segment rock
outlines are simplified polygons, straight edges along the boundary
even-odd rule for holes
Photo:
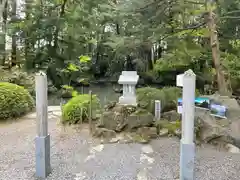
[[[115,131],[104,128],[95,128],[94,133],[93,131],[93,136],[95,137],[99,137],[109,139],[114,138],[116,137],[116,133]]]
[[[143,110],[134,106],[127,106],[116,104],[115,103],[115,107],[108,108],[103,112],[97,127],[102,127],[113,130],[119,132],[123,131],[125,129],[129,131],[131,131],[139,127],[149,126],[153,124],[154,116],[150,113],[145,110]]]
[[[131,105],[127,105],[115,104],[115,105],[112,109],[112,111],[120,113],[126,116],[129,115],[137,110],[137,107]]]
[[[122,134],[117,134],[117,136],[111,139],[110,139],[109,143],[115,143],[122,142],[124,139],[124,134],[120,133]]]
[[[169,131],[168,130],[167,128],[162,128],[164,129],[160,129],[159,136],[161,137],[168,136]]]
[[[239,119],[240,117],[240,107],[236,99],[228,97],[229,96],[221,96],[218,94],[213,94],[215,95],[205,96],[203,97],[207,97],[209,98],[213,101],[217,103],[219,103],[225,106],[226,106],[227,110],[227,118],[230,119]]]
[[[106,105],[104,107],[105,110],[109,110],[116,106],[117,102],[111,102]]]
[[[235,145],[237,145],[237,147],[240,147],[240,120],[238,120],[231,122],[231,124],[229,126],[229,133],[232,138],[233,136],[234,142],[235,140]]]
[[[207,143],[212,142],[216,143],[232,144],[237,147],[240,148],[240,121],[235,119],[232,123],[230,119],[219,119],[211,115],[209,111],[201,109],[196,109],[195,118],[195,122],[196,126],[198,126],[199,130],[197,138],[201,141],[203,141]]]
[[[124,123],[124,118],[120,113],[116,112],[109,111],[105,111],[100,118],[100,123],[99,121],[98,127],[103,127],[107,129],[113,130],[117,129],[117,126],[123,125],[121,124],[122,120]]]
[[[123,89],[121,88],[116,88],[113,90],[117,93],[123,93]]]
[[[140,135],[136,133],[132,133],[131,132],[130,137],[133,143],[134,142],[141,143],[142,144],[146,144],[150,142],[150,139],[147,135],[143,136]]]
[[[51,94],[55,93],[59,90],[53,85],[52,81],[48,81],[48,93]]]
[[[204,109],[196,109],[195,118],[195,125],[199,130],[199,136],[198,138],[206,143],[207,143],[214,139],[219,138],[222,136],[224,136],[225,132],[224,128],[221,125],[217,124],[217,121],[215,117],[213,116],[211,116],[210,112]]]
[[[228,152],[235,153],[240,153],[240,149],[237,147],[231,144],[227,144],[226,146],[226,150],[227,148]]]
[[[178,113],[174,110],[170,111],[169,111],[162,114],[162,118],[167,120],[170,121],[176,121],[181,120],[181,114]]]
[[[137,112],[137,111],[131,114],[127,117],[127,127],[129,130],[140,127],[146,126],[150,126],[153,122],[154,116],[150,113],[146,111],[142,112]]]
[[[181,121],[177,120],[177,121],[168,122],[170,121],[164,119],[160,119],[161,120],[157,120],[155,123],[156,128],[157,127],[158,134],[160,133],[161,129],[166,129],[168,130],[168,134],[175,134],[173,133],[177,130],[175,129],[180,129],[181,127]]]
[[[111,143],[115,143],[119,142],[120,139],[116,137],[114,138],[113,138],[108,142]]]
[[[155,127],[140,127],[139,129],[138,127],[137,134],[138,134],[143,137],[156,138],[157,138],[158,134],[157,133],[157,128]]]
[[[181,138],[181,129],[177,129],[174,131],[174,135],[178,137],[179,138]]]
[[[123,143],[133,143],[134,141],[134,135],[130,134],[124,134],[123,139],[122,139],[118,142]]]

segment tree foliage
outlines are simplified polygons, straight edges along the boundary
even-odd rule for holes
[[[9,51],[5,51],[6,36],[1,36],[2,43],[1,50],[1,64],[9,67],[17,65],[28,71],[46,70],[48,76],[57,87],[68,83],[69,75],[65,70],[72,71],[71,79],[74,80],[79,77],[101,77],[110,78],[117,74],[124,69],[136,69],[145,83],[160,83],[164,85],[175,85],[175,75],[191,68],[197,75],[198,85],[201,89],[205,83],[215,87],[219,83],[217,77],[220,71],[224,71],[223,78],[228,81],[224,74],[229,74],[231,81],[239,78],[239,64],[238,59],[240,55],[238,51],[239,41],[240,2],[237,0],[219,1],[200,0],[196,1],[188,0],[76,0],[25,0],[25,4],[21,4],[23,16],[16,16],[13,10],[14,4],[7,1],[2,1],[1,8],[2,34],[7,34],[12,40],[12,47]],[[212,33],[216,33],[219,43],[219,50],[213,51],[213,44],[210,40]],[[209,28],[209,22],[210,12],[213,12],[214,19],[213,24],[216,30]],[[84,63],[78,62],[81,56],[90,58],[92,62]],[[219,56],[220,70],[216,67],[215,52]]]

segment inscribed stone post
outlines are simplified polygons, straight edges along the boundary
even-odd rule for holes
[[[161,101],[159,100],[155,100],[155,119],[158,120],[161,118]]]
[[[194,180],[195,178],[194,171],[195,153],[194,134],[194,125],[195,103],[195,89],[196,77],[193,71],[189,70],[184,73],[183,78],[183,98],[182,126],[182,134],[180,151],[180,180]]]
[[[50,137],[48,133],[48,110],[47,85],[47,76],[43,72],[39,72],[41,73],[36,74],[35,78],[36,88],[35,86],[36,94],[36,100],[37,126],[37,136],[35,140],[36,152],[36,176],[42,178],[46,178],[50,172],[51,171],[50,162]]]

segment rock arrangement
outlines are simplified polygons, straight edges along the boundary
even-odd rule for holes
[[[158,121],[155,120],[153,114],[142,108],[129,105],[121,105],[117,103],[110,103],[105,109],[95,127],[93,133],[94,137],[100,137],[108,140],[109,141],[115,140],[118,141],[123,140],[123,142],[137,142],[146,143],[150,141],[150,139],[159,137],[160,136],[165,136],[173,132],[171,132]],[[169,126],[175,127],[176,123],[174,122],[168,122]],[[177,128],[173,128],[174,133]],[[176,127],[179,128],[180,126]],[[163,122],[165,121],[160,121]]]
[[[240,109],[239,105],[235,99],[227,97],[222,97],[218,95],[214,95],[209,97],[211,99],[224,105],[228,108],[227,115],[227,119],[223,119],[216,117],[212,116],[209,111],[202,109],[196,109],[195,116],[195,123],[198,129],[197,138],[201,141],[206,143],[221,144],[231,144],[239,148],[240,148]]]
[[[105,111],[101,115],[93,130],[93,135],[104,139],[109,142],[133,142],[148,143],[151,139],[164,136],[174,136],[181,137],[181,115],[174,110],[162,113],[162,118],[159,120],[155,120],[153,115],[145,109],[133,106],[126,106],[115,103],[111,103],[105,107]],[[222,143],[225,144],[231,144],[239,148],[240,148],[240,107],[235,99],[213,95],[210,98],[220,102],[228,108],[227,120],[212,116],[208,110],[204,109],[196,108],[195,117],[195,139],[196,143],[211,143],[217,145]]]

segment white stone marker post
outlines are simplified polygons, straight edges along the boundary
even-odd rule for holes
[[[123,85],[123,94],[119,99],[119,104],[128,105],[137,105],[136,92],[136,85],[139,79],[139,76],[138,76],[136,71],[122,71],[122,75],[120,75],[118,82],[118,83]]]
[[[159,100],[155,100],[155,119],[158,120],[161,118],[161,101]]]
[[[182,126],[182,135],[180,149],[180,180],[194,180],[195,178],[194,168],[195,162],[195,154],[194,133],[194,125],[195,103],[195,89],[196,77],[193,71],[189,70],[184,73],[183,78],[183,99]]]
[[[42,178],[46,178],[49,174],[51,172],[50,159],[50,137],[48,133],[48,106],[47,89],[48,85],[47,84],[47,76],[43,72],[39,72],[41,73],[36,74],[35,78],[36,102],[37,123],[37,136],[35,140],[36,156],[36,176]]]

